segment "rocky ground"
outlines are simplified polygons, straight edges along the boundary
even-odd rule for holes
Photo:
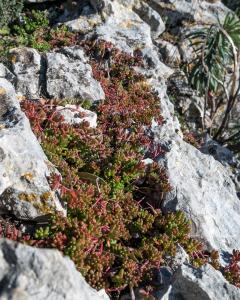
[[[67,215],[67,205],[59,196],[59,192],[52,189],[48,179],[53,174],[60,176],[59,169],[46,155],[40,145],[41,140],[34,135],[28,119],[19,105],[26,100],[36,103],[52,103],[57,100],[57,110],[68,124],[73,125],[88,121],[91,128],[98,128],[97,112],[77,106],[87,99],[93,106],[104,102],[108,96],[102,83],[96,78],[90,56],[83,44],[87,41],[106,41],[123,52],[133,55],[137,51],[141,52],[142,65],[134,67],[136,71],[144,76],[146,82],[158,97],[164,122],[160,125],[154,121],[148,129],[153,140],[155,149],[164,149],[164,156],[155,151],[154,161],[167,172],[172,191],[164,192],[161,210],[166,214],[180,210],[191,220],[191,237],[203,243],[205,252],[218,251],[220,255],[219,262],[223,267],[217,269],[207,262],[200,266],[194,265],[185,250],[179,245],[172,266],[161,266],[158,270],[158,288],[150,295],[146,296],[139,287],[121,294],[121,299],[162,299],[177,300],[240,299],[240,289],[229,282],[220,271],[229,264],[233,250],[240,249],[240,163],[235,155],[228,149],[207,137],[201,144],[190,144],[178,118],[179,112],[183,112],[188,128],[196,128],[203,111],[201,97],[186,83],[181,65],[190,61],[194,54],[186,38],[187,32],[195,26],[214,23],[219,19],[223,19],[230,10],[220,1],[177,0],[173,1],[149,0],[91,0],[56,3],[59,13],[55,19],[55,26],[62,24],[74,35],[69,38],[67,45],[53,46],[44,51],[31,47],[11,47],[7,56],[1,59],[0,73],[0,211],[2,218],[1,233],[3,237],[18,240],[15,235],[31,234],[34,228],[48,223],[52,209]],[[58,250],[40,249],[2,238],[0,242],[0,299],[108,299],[113,296],[102,289],[95,291],[87,284],[70,259],[62,255]],[[17,227],[20,233],[3,234],[6,222]],[[32,9],[36,2],[46,2],[29,0],[28,4]],[[239,276],[240,270],[237,263],[233,266]],[[111,61],[106,61],[105,69],[110,68]],[[172,98],[173,88],[175,95],[174,102]]]

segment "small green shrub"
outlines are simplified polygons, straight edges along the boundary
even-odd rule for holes
[[[232,113],[236,108],[239,97],[239,72],[240,64],[239,60],[240,52],[240,21],[237,15],[232,12],[227,14],[223,22],[219,22],[216,24],[208,25],[194,31],[188,36],[191,40],[191,43],[195,50],[195,57],[189,65],[188,69],[189,83],[205,98],[202,127],[204,132],[208,129],[213,138],[227,145],[235,141],[230,138],[235,136],[236,131],[231,129],[230,125],[233,120]],[[206,123],[208,123],[208,128],[206,128]],[[236,132],[239,136],[239,131]],[[208,122],[206,121],[208,117]]]
[[[67,27],[63,25],[52,29],[47,11],[37,11],[33,10],[31,11],[27,10],[21,14],[21,24],[13,24],[9,27],[7,32],[0,41],[0,56],[6,56],[9,50],[13,47],[22,46],[31,47],[43,52],[51,50],[51,49],[75,44],[78,39],[78,34],[72,33],[68,31]]]
[[[23,8],[23,0],[0,0],[0,28],[1,28],[8,25],[10,23],[14,21],[20,14]]]
[[[240,251],[238,250],[233,250],[232,257],[231,255],[230,263],[224,268],[223,273],[227,280],[231,283],[240,288]]]

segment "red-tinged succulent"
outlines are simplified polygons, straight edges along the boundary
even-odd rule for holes
[[[49,180],[53,189],[58,190],[62,198],[67,204],[67,217],[53,212],[52,220],[48,227],[37,230],[31,244],[41,247],[54,247],[69,255],[90,284],[97,289],[105,288],[113,298],[117,299],[121,290],[138,285],[144,279],[151,277],[151,270],[160,266],[168,256],[175,254],[177,243],[186,247],[189,254],[196,253],[200,246],[190,238],[190,223],[181,212],[164,215],[160,209],[165,193],[171,190],[165,170],[154,163],[146,165],[142,162],[147,156],[153,159],[165,154],[160,146],[155,145],[147,130],[153,119],[161,125],[162,119],[160,112],[159,99],[146,83],[142,75],[137,74],[134,67],[141,65],[140,56],[131,56],[120,52],[109,43],[98,42],[84,45],[91,59],[95,77],[100,81],[105,92],[106,99],[95,108],[98,115],[98,128],[90,128],[87,122],[71,126],[63,122],[56,110],[56,105],[43,104],[26,101],[21,104],[31,122],[32,127],[49,159],[58,169],[62,176],[52,176]]]
[[[240,288],[240,251],[238,250],[233,250],[233,251],[229,265],[225,267],[223,272],[224,274],[224,275],[229,282]]]

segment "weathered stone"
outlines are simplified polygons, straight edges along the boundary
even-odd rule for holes
[[[220,299],[229,300],[236,300],[240,299],[240,289],[239,289],[232,285],[225,279],[221,273],[208,264],[198,269],[195,268],[189,265],[183,264],[174,275],[171,285],[167,290],[165,294],[156,299],[173,300],[191,300],[195,299],[208,300],[216,300]]]
[[[179,65],[181,61],[181,57],[177,46],[174,45],[169,42],[159,39],[155,41],[155,42],[162,56],[164,63],[172,67],[175,67]]]
[[[240,199],[240,160],[226,147],[221,145],[217,142],[211,139],[209,135],[208,134],[205,138],[200,150],[204,153],[212,156],[224,166],[228,169],[231,177],[235,185],[239,197]]]
[[[96,12],[103,12],[107,15],[109,15],[113,12],[112,7],[112,0],[90,0],[91,5],[92,5]]]
[[[222,1],[218,1],[214,3],[211,3],[207,1],[189,0],[149,0],[150,4],[158,11],[167,18],[167,23],[173,27],[178,25],[184,21],[188,23],[196,22],[200,24],[209,24],[218,22],[218,19],[223,20],[229,11],[229,9],[220,2]]]
[[[93,78],[91,66],[89,65],[82,49],[77,46],[67,47],[61,49],[61,53],[57,52],[46,53],[47,65],[47,91],[50,97],[57,99],[66,99],[64,98],[72,99],[76,98],[85,100],[89,100],[93,102],[101,100],[105,98],[104,93],[99,82],[98,82]]]
[[[36,49],[28,48],[15,48],[10,50],[10,60],[12,65],[11,68],[13,73],[16,77],[16,82],[15,86],[17,94],[20,96],[24,96],[30,98],[39,98],[41,90],[41,86],[42,76],[44,71],[41,64],[41,56]]]
[[[143,72],[147,76],[157,78],[166,78],[170,76],[173,72],[170,68],[165,65],[160,61],[157,49],[153,44],[151,36],[151,30],[150,26],[143,21],[139,16],[139,15],[132,11],[131,7],[127,7],[116,1],[111,2],[113,12],[107,17],[105,22],[101,25],[96,27],[95,32],[97,38],[103,40],[108,41],[112,43],[118,48],[125,52],[132,54],[136,49],[140,49],[142,53],[145,64],[145,68],[139,71]]]
[[[60,210],[63,210],[55,195],[51,193],[47,178],[51,173],[57,171],[50,165],[37,140],[31,130],[29,122],[26,117],[21,111],[16,96],[13,86],[7,80],[0,78],[0,143],[1,147],[0,164],[0,213],[10,213],[21,219],[34,219],[38,217],[46,215],[47,211],[50,207],[55,207]]]
[[[64,118],[64,122],[65,122],[72,125],[73,124],[78,124],[84,122],[82,121],[88,122],[90,127],[94,128],[97,127],[97,115],[96,113],[89,110],[83,109],[81,106],[77,105],[68,105],[64,106],[59,106],[58,105],[57,110]]]
[[[107,300],[109,299],[105,292],[102,290],[98,292],[93,289],[87,284],[82,276],[76,269],[72,261],[68,258],[62,256],[61,253],[56,250],[39,249],[15,243],[1,238],[0,243],[0,298],[3,300],[41,300],[45,299],[52,300]]]
[[[162,117],[163,115],[164,122],[162,126],[161,127],[161,133],[163,133],[164,137],[163,142],[166,138],[165,135],[169,137],[174,136],[175,138],[176,133],[182,136],[180,125],[178,120],[174,112],[174,105],[171,103],[167,94],[167,87],[164,81],[154,80],[156,79],[149,79],[149,83],[154,91],[157,93],[160,100],[161,112]],[[153,128],[156,124],[153,123]]]
[[[1,63],[0,64],[0,78],[4,78],[11,82],[13,85],[15,81],[15,79],[16,79],[14,74],[5,66]]]
[[[106,19],[105,23],[101,25],[96,28],[96,34],[99,39],[103,39],[112,43],[122,50],[129,53],[133,53],[135,48],[143,48],[147,45],[152,45],[151,35],[151,31],[149,26],[134,12],[130,9],[128,9],[116,1],[112,2],[113,9],[113,13]]]
[[[166,195],[166,198],[163,204],[163,209],[166,211],[183,210],[192,221],[192,227],[193,235],[203,240],[208,249],[217,249],[231,252],[234,249],[240,248],[240,242],[239,238],[240,230],[239,222],[240,204],[233,181],[231,180],[229,172],[218,162],[210,156],[202,154],[199,150],[188,144],[183,141],[178,137],[173,136],[164,140],[165,133],[160,130],[156,130],[155,138],[161,143],[168,145],[166,156],[158,162],[165,166],[168,172],[170,183],[173,191]]]
[[[183,72],[175,72],[168,80],[168,92],[171,97],[171,99],[174,103],[176,111],[182,116],[184,116],[184,121],[192,131],[199,130],[197,129],[202,128],[203,117],[204,113],[204,97],[198,96],[197,92],[190,87],[186,77]],[[211,121],[209,117],[209,113],[207,110],[205,117],[205,124],[206,128],[211,127]]]
[[[137,5],[134,6],[134,11],[139,15],[141,19],[149,25],[151,29],[153,37],[157,37],[165,31],[165,25],[160,15],[154,10],[148,4],[143,2],[144,1],[139,1]]]
[[[210,138],[210,136],[206,136],[205,140],[201,148],[201,151],[206,154],[211,155],[218,161],[222,163],[225,166],[230,166],[228,165],[235,166],[237,165],[237,162],[232,152],[227,148],[223,146],[222,146],[218,143]]]
[[[78,32],[82,34],[85,34],[92,31],[93,30],[95,26],[99,25],[103,22],[102,21],[100,14],[96,14],[95,10],[90,6],[86,5],[81,8],[82,9],[77,9],[73,11],[65,10],[63,15],[60,16],[58,20],[59,23],[63,23],[72,32]]]

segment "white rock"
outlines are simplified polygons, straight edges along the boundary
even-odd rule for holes
[[[0,65],[0,76],[1,78],[5,78],[6,79],[12,83],[14,83],[15,79],[15,75],[4,65],[1,62]]]
[[[166,293],[156,299],[173,300],[191,300],[195,299],[208,300],[218,300],[222,299],[227,300],[236,300],[240,299],[240,289],[232,285],[225,279],[221,273],[208,264],[198,269],[186,264],[183,264],[174,275],[171,286],[167,289]]]
[[[165,31],[165,25],[159,13],[156,11],[150,6],[142,1],[139,1],[134,7],[134,11],[139,15],[141,19],[149,25],[151,29],[153,37],[157,37]]]
[[[182,21],[192,22],[194,21],[202,24],[217,23],[218,19],[223,20],[229,11],[229,9],[220,1],[214,1],[214,3],[210,3],[210,1],[188,0],[150,0],[150,2],[155,8],[155,9],[168,18],[168,23],[172,26],[176,26]]]
[[[142,20],[137,13],[133,12],[131,5],[129,7],[120,3],[116,1],[111,2],[112,12],[106,19],[103,25],[97,26],[95,32],[98,39],[107,41],[113,43],[116,47],[125,52],[132,54],[136,49],[140,49],[143,55],[143,58],[145,62],[145,69],[137,69],[147,76],[150,76],[156,78],[167,78],[173,73],[172,69],[171,69],[162,63],[159,58],[158,51],[155,45],[153,44],[151,36],[151,27]]]
[[[159,49],[165,63],[170,66],[173,67],[174,67],[178,66],[181,61],[181,57],[177,46],[174,45],[169,42],[165,41],[161,39],[159,39],[154,42],[157,44],[158,49]]]
[[[0,242],[0,284],[1,288],[0,295],[1,300],[87,300],[109,300],[109,298],[103,290],[97,292],[88,285],[81,274],[76,269],[73,262],[68,257],[63,257],[59,251],[34,248],[20,244],[15,243],[9,240],[1,239]]]
[[[213,157],[203,154],[197,149],[183,141],[178,137],[167,142],[163,140],[163,136],[159,136],[160,140],[168,146],[166,155],[164,159],[160,161],[167,169],[172,190],[166,197],[163,206],[164,210],[183,210],[192,221],[192,225],[193,235],[203,240],[206,245],[209,249],[217,249],[231,252],[234,249],[240,249],[240,239],[239,241],[240,229],[239,219],[240,211],[240,202],[236,192],[236,189],[228,171],[218,162]]]
[[[41,85],[43,69],[41,66],[41,56],[36,49],[28,48],[22,47],[24,48],[15,48],[10,50],[10,59],[13,73],[16,77],[16,82],[15,86],[18,96],[24,96],[30,98],[39,98],[41,91]]]
[[[72,99],[76,98],[86,100],[94,101],[98,101],[104,99],[105,97],[104,93],[99,82],[98,82],[93,78],[91,65],[89,65],[82,49],[76,45],[72,47],[66,47],[61,49],[61,53],[53,52],[46,54],[47,64],[47,91],[50,97],[57,99],[63,99],[65,98]]]
[[[59,17],[57,21],[64,24],[71,32],[78,32],[82,34],[85,34],[93,30],[96,25],[101,25],[102,21],[100,14],[96,14],[96,11],[89,5],[87,4],[83,6],[83,8],[79,10],[81,11],[73,9],[73,11],[65,10],[63,14]]]
[[[11,213],[21,219],[32,219],[46,214],[41,209],[42,202],[41,197],[45,192],[50,192],[50,188],[47,179],[51,172],[57,171],[52,167],[48,161],[30,127],[29,121],[20,109],[13,86],[6,80],[0,78],[0,213]],[[63,210],[57,199],[51,192],[45,206],[56,206],[58,210]]]
[[[84,122],[82,121],[86,121],[88,122],[90,127],[94,128],[97,127],[97,115],[96,113],[89,110],[83,109],[81,106],[77,105],[67,105],[65,106],[59,106],[57,107],[57,111],[64,117],[64,121],[69,124],[78,124]]]
[[[165,140],[167,135],[170,139],[172,135],[175,136],[177,132],[181,137],[183,135],[182,134],[179,122],[177,118],[174,113],[174,105],[171,103],[167,94],[167,87],[164,81],[160,81],[153,79],[149,79],[148,81],[154,91],[157,93],[160,100],[161,111],[161,115],[162,115],[164,120],[164,124],[161,127],[161,135],[163,135],[163,140]],[[157,125],[153,123],[153,128]],[[158,133],[160,133],[159,130]]]

